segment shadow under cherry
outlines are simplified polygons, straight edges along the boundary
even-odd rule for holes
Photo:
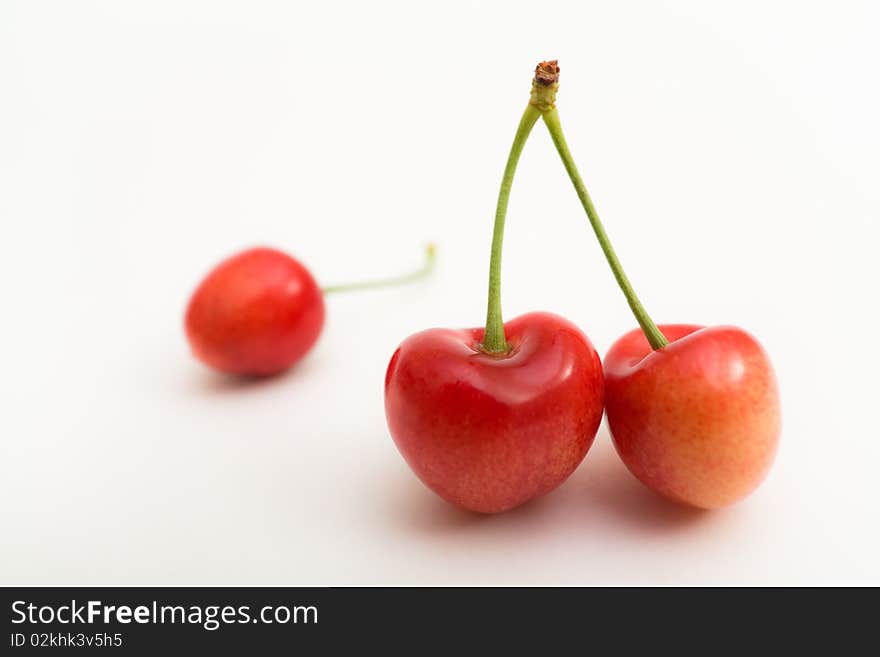
[[[463,510],[444,501],[428,489],[402,466],[366,484],[374,489],[365,492],[381,499],[383,520],[390,523],[392,530],[431,537],[504,533],[514,537],[525,531],[531,536],[562,531],[582,536],[583,540],[596,540],[611,530],[635,536],[660,536],[694,529],[710,521],[719,512],[709,512],[679,505],[657,495],[646,488],[626,469],[611,445],[607,430],[603,427],[584,462],[562,486],[548,494],[502,514],[486,515]]]

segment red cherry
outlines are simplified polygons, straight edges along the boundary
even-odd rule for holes
[[[225,260],[209,273],[194,292],[187,308],[185,320],[186,333],[194,355],[208,366],[227,373],[241,375],[272,375],[287,369],[306,354],[316,341],[323,326],[325,311],[322,293],[311,274],[299,261],[280,251],[263,246],[244,251]]]
[[[416,334],[404,341],[391,359],[385,381],[385,409],[390,432],[398,448],[418,477],[431,489],[451,503],[473,511],[493,514],[516,507],[557,487],[574,471],[592,444],[602,416],[604,383],[600,359],[589,340],[579,329],[561,317],[545,313],[531,313],[504,324],[501,309],[501,259],[506,213],[517,163],[531,131],[547,105],[549,85],[554,85],[555,62],[539,64],[530,100],[520,120],[506,164],[498,196],[490,257],[486,329],[455,330],[435,329]]]
[[[547,313],[528,313],[503,325],[510,350],[500,355],[482,351],[483,329],[455,330],[434,328],[406,338],[391,359],[385,379],[385,407],[389,428],[397,447],[417,476],[431,489],[451,503],[476,512],[495,513],[516,507],[557,487],[575,470],[592,444],[603,413],[603,379],[601,361],[589,340],[577,327],[561,317]]]
[[[769,358],[755,338],[739,328],[726,326],[706,328],[690,325],[660,325],[660,329],[670,343],[655,352],[639,328],[626,334],[613,345],[605,359],[606,412],[614,445],[629,470],[650,489],[673,500],[700,508],[717,508],[739,500],[757,487],[764,479],[775,457],[780,431],[780,409],[776,381]]]

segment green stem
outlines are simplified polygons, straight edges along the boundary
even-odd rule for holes
[[[543,118],[567,172],[575,188],[608,263],[634,315],[653,350],[661,349],[669,343],[645,310],[632,287],[615,253],[572,157],[563,134],[557,110],[552,107],[543,113]]]
[[[504,353],[510,349],[505,337],[501,308],[501,298],[500,287],[502,250],[505,221],[509,198],[514,176],[521,153],[531,131],[541,114],[539,109],[530,103],[526,108],[521,118],[505,167],[497,202],[491,250],[488,295],[487,317],[482,349],[490,353]]]
[[[426,277],[430,274],[434,267],[436,255],[436,247],[432,244],[428,244],[425,250],[425,260],[423,265],[420,269],[404,275],[361,282],[350,283],[323,287],[322,291],[325,295],[334,293],[373,289],[399,285],[413,282]]]

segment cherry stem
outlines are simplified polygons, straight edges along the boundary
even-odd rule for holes
[[[657,350],[667,345],[668,341],[650,317],[642,305],[627,277],[612,246],[590,196],[576,166],[563,134],[558,113],[552,100],[548,108],[542,111],[543,119],[586,213],[593,230],[617,282],[652,349]],[[556,72],[558,78],[558,66]]]
[[[321,288],[324,295],[334,293],[375,289],[395,286],[417,281],[426,277],[431,273],[434,267],[436,256],[436,247],[432,244],[428,244],[425,249],[425,258],[424,263],[421,268],[410,273],[399,276],[373,280],[335,285]]]
[[[486,327],[481,348],[487,353],[506,353],[509,349],[504,330],[501,307],[501,265],[504,230],[509,198],[517,165],[524,146],[533,127],[541,115],[541,111],[530,102],[520,120],[505,168],[498,196],[491,249]]]

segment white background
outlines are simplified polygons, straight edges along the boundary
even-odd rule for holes
[[[880,584],[877,253],[880,234],[879,5],[869,2],[335,3],[174,2],[3,2],[0,6],[0,345],[0,583],[287,584]],[[766,484],[744,503],[712,514],[688,511],[657,499],[630,476],[615,456],[604,425],[582,467],[557,491],[512,513],[482,518],[446,506],[413,477],[387,434],[381,386],[388,358],[404,336],[431,326],[474,326],[483,322],[491,222],[502,168],[538,59],[559,58],[562,74],[558,105],[570,144],[629,276],[657,321],[740,324],[758,336],[775,360],[783,398],[784,431],[778,460]],[[431,282],[403,289],[329,298],[327,326],[315,350],[287,376],[254,384],[233,382],[204,369],[190,357],[180,324],[188,295],[203,274],[221,258],[249,244],[275,244],[302,259],[324,285],[417,267],[428,239],[439,243],[439,267]],[[556,311],[581,325],[601,353],[634,322],[604,262],[544,127],[539,123],[522,157],[508,219],[502,296],[507,317],[538,309]]]

